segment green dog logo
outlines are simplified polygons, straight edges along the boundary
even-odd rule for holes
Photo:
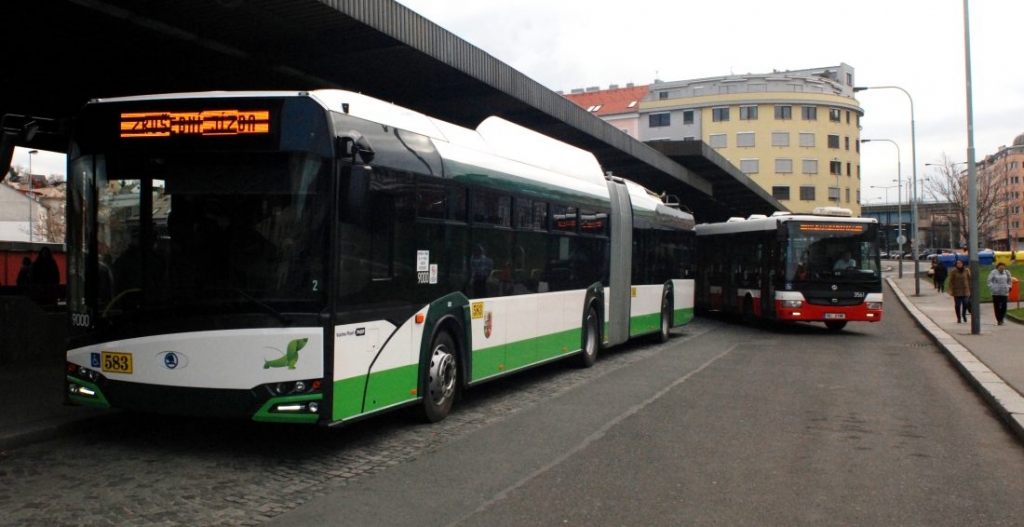
[[[264,361],[264,369],[286,367],[289,369],[295,369],[295,365],[298,359],[298,352],[308,343],[308,337],[291,341],[287,347],[287,351],[283,356],[276,359]]]

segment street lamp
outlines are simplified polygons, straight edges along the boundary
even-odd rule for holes
[[[916,138],[913,100],[910,94],[903,88],[896,86],[876,86],[872,87],[853,87],[854,92],[864,91],[870,89],[896,89],[901,91],[908,97],[910,104],[912,148],[912,153],[913,173],[912,177],[914,194],[911,200],[911,217],[913,242],[912,245],[912,252],[914,259],[915,296],[920,296],[920,285],[919,266],[917,236],[917,207],[916,203],[917,199],[916,194],[917,182],[916,159]]]
[[[905,240],[902,229],[902,199],[901,195],[902,189],[901,160],[901,152],[898,144],[894,141],[890,139],[860,139],[861,143],[866,143],[874,141],[879,142],[888,142],[894,145],[897,150],[897,162],[898,176],[897,180],[898,200],[898,232],[897,243],[900,251],[898,267],[898,277],[903,278],[903,244]],[[916,263],[917,255],[916,250],[913,253]]]
[[[33,176],[32,165],[33,156],[38,154],[38,150],[31,150],[28,152],[29,158],[29,167],[28,188],[26,195],[29,199],[29,204],[28,208],[29,212],[29,227],[30,243],[33,242],[34,237],[33,228],[33,205],[35,200],[33,196],[32,189]]]
[[[968,255],[971,272],[971,291],[980,292],[980,275],[978,253],[978,236],[977,225],[978,221],[974,135],[973,102],[973,90],[971,74],[971,66],[968,0],[963,0],[964,23],[965,71],[968,146],[967,151],[968,177],[968,197],[969,247]],[[972,334],[980,334],[981,328],[979,298],[980,294],[975,293],[970,296]]]

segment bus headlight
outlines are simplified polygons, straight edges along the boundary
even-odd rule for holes
[[[870,310],[881,310],[882,308],[882,302],[867,302],[866,304],[866,308]]]
[[[783,308],[801,308],[803,301],[801,300],[782,300],[781,304]]]

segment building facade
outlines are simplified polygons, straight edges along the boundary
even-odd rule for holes
[[[808,212],[820,206],[840,206],[852,209],[855,215],[860,215],[860,122],[863,112],[854,95],[854,69],[845,63],[837,66],[804,70],[728,76],[668,82],[656,80],[636,109],[637,139],[645,142],[699,140],[705,142],[793,212]],[[600,95],[591,90],[585,93],[571,93],[566,97],[609,121],[593,108]],[[625,119],[621,112],[616,119]]]
[[[1001,146],[995,154],[988,155],[976,165],[980,181],[990,182],[996,193],[988,197],[996,212],[988,216],[990,220],[988,225],[979,225],[981,243],[997,250],[1006,250],[1017,251],[1022,249],[1021,241],[1024,236],[1021,227],[1024,221],[1024,148],[1024,132],[1015,138],[1011,146]]]

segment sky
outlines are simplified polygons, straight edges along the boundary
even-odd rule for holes
[[[400,3],[550,89],[567,93],[576,88],[681,80],[737,74],[806,69],[847,63],[854,68],[857,86],[898,86],[908,93],[895,89],[867,90],[856,94],[865,113],[861,138],[893,140],[899,148],[886,141],[861,144],[862,203],[883,204],[887,192],[870,186],[890,186],[902,175],[904,203],[913,175],[915,142],[919,194],[926,177],[938,177],[938,170],[924,163],[966,162],[968,148],[964,0],[862,0],[844,3],[820,0],[647,0],[637,4],[599,0],[522,0],[466,2],[462,0],[398,0]],[[1024,62],[1019,61],[1024,7],[1023,0],[976,0],[969,2],[971,77],[975,160],[982,160],[1024,132]],[[911,101],[916,140],[911,141]],[[896,188],[888,190],[888,199],[895,204]]]
[[[693,79],[726,75],[815,68],[845,63],[855,68],[856,84],[863,86],[898,86],[911,95],[895,89],[873,89],[856,94],[864,111],[862,138],[894,140],[900,151],[887,141],[861,144],[862,202],[882,204],[887,192],[870,186],[892,186],[899,172],[907,189],[913,176],[915,141],[911,140],[911,97],[916,135],[917,178],[920,182],[939,173],[924,163],[941,163],[944,156],[955,162],[966,162],[968,146],[964,14],[963,0],[864,0],[842,3],[819,0],[647,0],[638,4],[600,0],[522,0],[467,2],[463,0],[398,0],[402,4],[548,88],[568,93],[574,88]],[[979,161],[1024,132],[1024,63],[1019,62],[1024,0],[976,0],[969,3],[972,100],[975,159]],[[33,173],[64,175],[64,155],[41,152],[33,158]],[[28,167],[27,149],[17,149],[11,164]],[[888,200],[896,202],[896,189],[889,189]]]

